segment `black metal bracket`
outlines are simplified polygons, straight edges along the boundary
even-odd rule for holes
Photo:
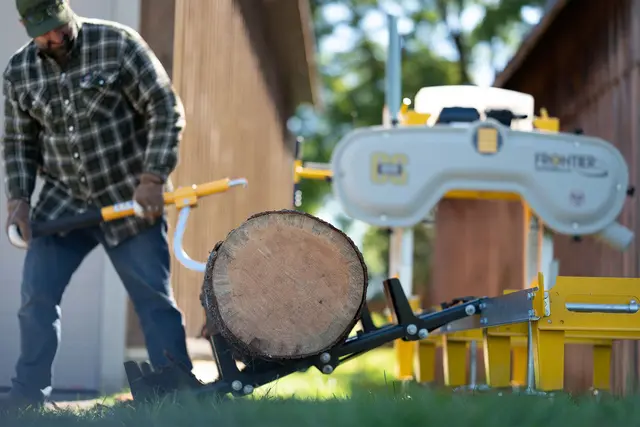
[[[381,346],[399,339],[406,341],[414,341],[426,338],[430,333],[452,322],[482,313],[483,309],[489,305],[484,303],[492,298],[468,298],[458,299],[444,306],[440,311],[426,312],[416,315],[413,311],[398,279],[392,278],[384,282],[385,294],[393,316],[393,322],[381,327],[375,326],[369,308],[365,305],[360,316],[361,330],[338,345],[319,355],[298,360],[276,361],[257,359],[243,362],[245,366],[241,370],[231,347],[221,334],[216,333],[209,337],[213,355],[220,376],[214,382],[207,384],[202,383],[183,367],[171,366],[157,372],[151,371],[147,364],[142,370],[136,362],[127,362],[126,366],[128,378],[134,400],[145,399],[175,391],[187,389],[201,396],[230,394],[240,396],[251,394],[256,388],[299,371],[305,371],[311,367],[315,367],[324,374],[330,374],[341,364]]]

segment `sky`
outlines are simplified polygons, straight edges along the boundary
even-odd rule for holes
[[[476,64],[471,71],[471,77],[478,86],[492,86],[494,77],[494,66],[499,70],[503,68],[514,53],[513,49],[503,48],[494,49],[493,56],[493,67],[491,63],[492,53],[489,48],[478,48]],[[395,5],[393,1],[380,0],[380,10],[372,13],[365,18],[364,26],[371,36],[383,46],[387,46],[388,33],[385,13],[399,14],[398,29],[400,35],[411,30],[412,22],[407,19],[402,19],[401,12]],[[349,50],[353,36],[348,27],[338,27],[333,35],[327,37],[319,43],[320,53],[344,51]],[[455,48],[446,37],[446,33],[443,28],[429,34],[432,49],[447,59],[454,60],[458,57]],[[483,17],[483,10],[480,6],[467,8],[462,14],[459,22],[453,22],[453,25],[459,26],[464,30],[471,30]],[[315,215],[334,224],[336,216],[344,213],[340,206],[334,199],[330,197],[325,206]],[[340,4],[331,4],[326,6],[324,10],[325,16],[329,21],[339,21],[349,15],[349,10]],[[357,246],[362,250],[362,238],[368,226],[360,221],[355,221],[351,229],[347,232]],[[537,24],[541,17],[538,10],[531,8],[524,8],[522,12],[522,19],[531,24]],[[415,7],[419,7],[416,1]]]

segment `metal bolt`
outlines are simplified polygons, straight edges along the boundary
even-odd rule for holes
[[[481,324],[487,324],[488,322],[486,318],[481,318],[480,321]]]
[[[243,385],[240,381],[236,380],[232,382],[232,389],[236,391],[240,391],[243,387]]]
[[[407,334],[412,335],[416,334],[418,330],[416,325],[412,324],[411,324],[407,326],[406,330]]]
[[[418,331],[418,335],[420,339],[424,339],[427,338],[429,334],[427,329],[421,329]]]
[[[243,389],[243,393],[246,395],[250,394],[254,391],[254,387],[251,385],[245,385]]]
[[[470,316],[475,314],[476,310],[475,306],[473,305],[467,305],[465,308],[465,313]]]
[[[481,310],[486,308],[486,303],[482,302],[484,303],[480,303],[479,307]]]
[[[534,298],[534,294],[530,292],[528,293],[527,294],[527,299],[530,300]]]
[[[329,362],[331,359],[331,357],[329,353],[322,353],[320,357],[320,361],[325,364]]]
[[[329,365],[325,365],[324,367],[323,365],[322,372],[325,374],[330,374],[332,373],[334,369],[333,366]]]

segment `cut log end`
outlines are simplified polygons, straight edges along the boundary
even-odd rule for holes
[[[247,356],[275,359],[297,359],[319,354],[345,339],[356,323],[366,299],[367,271],[362,255],[350,238],[327,222],[306,213],[289,210],[262,212],[251,217],[237,228],[231,231],[223,242],[218,243],[209,257],[203,287],[203,304],[212,323],[235,348]]]

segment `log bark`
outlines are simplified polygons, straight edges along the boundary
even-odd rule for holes
[[[217,243],[209,257],[203,284],[202,301],[210,326],[223,335],[239,355],[269,359],[298,359],[319,354],[344,340],[355,326],[365,303],[368,280],[367,269],[362,255],[351,239],[329,223],[306,213],[290,210],[264,212],[254,215],[228,234],[225,240]]]

